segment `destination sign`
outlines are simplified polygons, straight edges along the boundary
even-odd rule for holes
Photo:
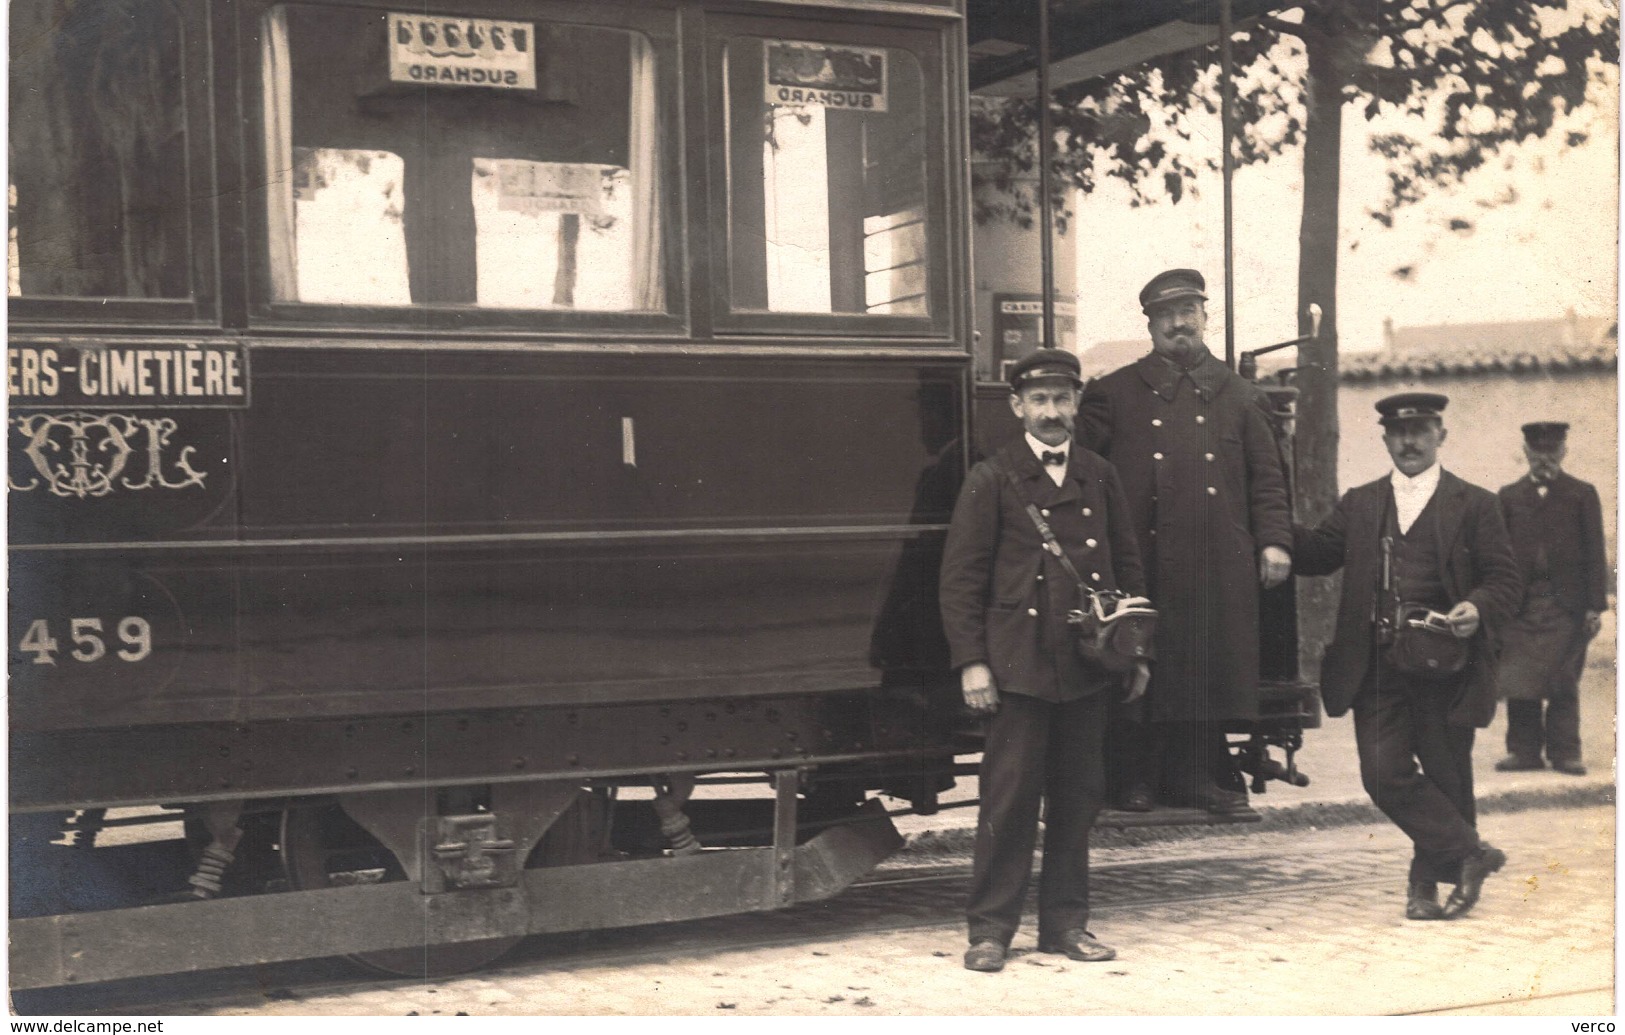
[[[233,343],[144,346],[66,345],[8,347],[7,352],[8,399],[11,407],[166,407],[246,407],[248,402],[248,370],[244,348]]]
[[[771,105],[797,105],[876,112],[887,112],[887,52],[883,49],[833,45],[813,42],[765,40],[765,102]]]
[[[459,86],[480,86],[507,89],[536,89],[535,31],[532,23],[390,13],[387,20],[390,37],[390,80],[396,82]]]

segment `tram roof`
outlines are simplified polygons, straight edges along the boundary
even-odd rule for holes
[[[1113,72],[1168,54],[1210,44],[1218,39],[1219,6],[1215,0],[1051,0],[1051,89]],[[969,0],[967,13],[971,90],[979,94],[1001,96],[1032,95],[1036,89],[1036,18],[1033,3],[1008,0]],[[1234,17],[1238,21],[1292,5],[1280,0],[1234,0]]]

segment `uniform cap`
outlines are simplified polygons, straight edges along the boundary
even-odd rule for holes
[[[1028,383],[1045,378],[1063,378],[1079,386],[1083,385],[1080,363],[1076,356],[1064,350],[1052,348],[1040,348],[1015,362],[1009,369],[1009,381],[1013,390],[1018,390]]]
[[[1553,448],[1566,442],[1566,435],[1570,425],[1565,422],[1546,421],[1523,424],[1521,429],[1527,444],[1538,449]]]
[[[1204,278],[1198,270],[1181,268],[1168,270],[1156,275],[1140,290],[1139,298],[1143,311],[1149,313],[1153,306],[1183,298],[1192,297],[1206,300]]]
[[[1440,418],[1448,403],[1448,397],[1442,394],[1423,392],[1407,392],[1389,396],[1377,402],[1374,406],[1381,415],[1379,423],[1385,426],[1407,420]]]

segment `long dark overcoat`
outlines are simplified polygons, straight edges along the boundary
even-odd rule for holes
[[[1084,392],[1078,420],[1078,440],[1111,461],[1123,482],[1153,602],[1159,610],[1157,657],[1147,698],[1152,721],[1214,721],[1257,717],[1259,584],[1257,556],[1263,546],[1291,547],[1291,513],[1281,460],[1261,391],[1209,354],[1188,372],[1152,354],[1091,383]]]
[[[1448,716],[1451,725],[1483,728],[1495,714],[1495,635],[1520,605],[1523,583],[1494,494],[1443,470],[1432,502],[1437,514],[1438,556],[1444,559],[1442,578],[1451,602],[1472,601],[1480,612],[1481,626],[1471,641],[1469,659]],[[1320,527],[1295,529],[1294,570],[1301,575],[1324,575],[1344,569],[1335,635],[1321,662],[1321,693],[1328,716],[1344,715],[1361,689],[1374,656],[1374,627],[1381,577],[1381,534],[1393,498],[1388,476],[1348,491]]]
[[[1550,482],[1546,497],[1539,495],[1537,483],[1527,476],[1499,490],[1499,500],[1515,554],[1525,576],[1542,568],[1548,572],[1553,596],[1564,609],[1577,616],[1588,610],[1600,612],[1608,609],[1607,593],[1613,578],[1607,562],[1600,498],[1595,487],[1562,471]]]
[[[999,692],[1019,693],[1053,702],[1077,698],[1122,680],[1115,676],[1103,680],[1101,670],[1087,670],[1075,651],[1065,612],[1078,605],[1078,589],[1056,559],[1044,549],[1044,541],[1024,508],[1028,502],[1038,506],[1073,566],[1091,589],[1119,589],[1137,595],[1146,591],[1134,538],[1127,533],[1129,515],[1116,472],[1102,458],[1073,445],[1065,478],[1056,486],[1021,436],[972,469],[958,499],[946,541],[940,579],[940,609],[954,669],[976,662],[990,664]],[[1014,471],[1020,491],[1004,473]]]

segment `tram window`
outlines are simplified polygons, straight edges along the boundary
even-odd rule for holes
[[[926,123],[919,61],[909,50],[734,36],[725,46],[729,177],[731,302],[734,310],[929,316],[929,223],[927,219]]]
[[[666,311],[661,241],[661,136],[654,48],[642,33],[596,26],[391,13],[290,3],[269,10],[263,35],[270,293],[273,301],[378,306],[451,306],[517,310]],[[448,48],[465,58],[438,59]]]
[[[191,296],[182,21],[169,4],[150,0],[14,0],[10,5],[8,241],[8,296],[181,299]]]

